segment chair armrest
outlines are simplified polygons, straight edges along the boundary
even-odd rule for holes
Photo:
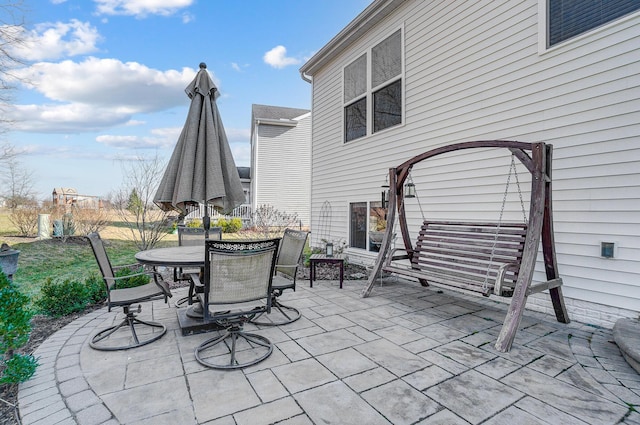
[[[190,273],[189,276],[190,280],[192,281],[194,285],[198,286],[202,286],[202,284],[200,280],[200,277],[198,273]]]
[[[164,280],[161,274],[157,272],[153,271],[142,271],[144,272],[134,273],[129,275],[116,277],[106,280],[111,280],[114,282],[110,285],[110,289],[118,289],[117,286],[118,281],[122,281],[130,278],[145,275],[153,278],[154,283],[161,289],[165,298],[172,297],[169,286]]]
[[[501,296],[502,290],[502,284],[507,270],[510,269],[514,271],[518,271],[520,264],[512,262],[511,263],[507,263],[500,266],[497,272],[496,279],[494,285],[493,293],[496,295]]]
[[[165,303],[167,300],[167,298],[171,298],[172,294],[168,285],[164,280],[163,276],[159,273],[154,271],[150,272],[147,272],[147,274],[152,274],[153,276],[154,283],[163,291],[165,298]]]
[[[275,266],[275,271],[279,271],[279,269],[293,269],[293,270],[297,269],[299,265],[298,264],[292,265],[284,265],[280,264]]]
[[[114,271],[128,268],[130,269],[134,267],[143,267],[143,265],[139,263],[131,263],[133,264],[128,264],[115,266],[111,266]]]

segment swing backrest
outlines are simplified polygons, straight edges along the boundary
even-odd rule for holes
[[[497,295],[510,296],[516,283],[524,250],[527,232],[527,224],[519,223],[425,221],[422,226],[414,250],[414,254],[411,260],[411,269],[419,271],[428,282],[451,286],[488,295],[495,292]]]

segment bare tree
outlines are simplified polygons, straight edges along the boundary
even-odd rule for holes
[[[5,200],[6,207],[13,209],[26,204],[31,204],[35,201],[34,180],[34,173],[23,166],[18,160],[18,155],[12,155],[4,161],[5,165],[5,172],[0,180],[3,184],[4,192],[2,195]]]
[[[0,164],[3,164],[9,161],[17,155],[17,152],[14,146],[9,143],[4,143],[0,148]]]
[[[25,237],[34,236],[36,232],[39,212],[40,210],[37,201],[33,200],[22,202],[22,203],[16,207],[11,209],[11,213],[9,215],[9,220],[18,230],[19,235]]]
[[[253,215],[253,221],[251,229],[246,232],[249,233],[255,233],[259,237],[267,238],[281,236],[287,227],[298,227],[300,223],[296,213],[292,213],[282,212],[278,210],[273,206],[268,204],[257,206]]]
[[[86,235],[93,232],[99,232],[109,225],[110,219],[108,212],[103,208],[94,208],[75,206],[72,209],[72,213],[74,222],[79,235]]]
[[[167,213],[161,210],[153,203],[153,199],[159,185],[165,165],[157,156],[150,158],[141,158],[131,161],[121,160],[124,177],[123,185],[115,194],[112,203],[117,214],[127,225],[132,237],[139,249],[144,250],[153,248],[155,244],[168,234]]]
[[[6,111],[12,100],[13,83],[20,80],[12,71],[23,64],[14,53],[15,49],[24,43],[23,18],[23,0],[8,0],[0,3],[0,133],[6,132],[11,122],[7,117]],[[33,201],[33,181],[32,174],[22,167],[17,158],[19,153],[14,146],[6,142],[0,145],[0,165],[5,171],[1,180],[5,193],[0,193],[9,201],[9,205],[13,210],[18,205]]]
[[[13,82],[21,80],[12,72],[16,67],[24,65],[14,53],[15,48],[24,44],[24,23],[23,18],[24,4],[23,0],[8,0],[0,3],[0,112],[4,112],[12,100],[11,93],[14,87]],[[7,114],[3,113],[0,116],[0,132],[5,132],[12,121],[5,118]],[[0,158],[2,158],[2,153],[0,153]]]

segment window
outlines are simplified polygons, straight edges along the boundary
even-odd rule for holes
[[[345,143],[402,123],[402,74],[403,70],[402,55],[402,30],[398,30],[344,68],[343,79],[344,105],[344,125]]]
[[[547,0],[548,43],[549,47],[576,36],[640,9],[640,1],[636,0]]]
[[[350,236],[349,245],[355,248],[359,248],[374,252],[378,252],[386,229],[386,217],[387,209],[383,208],[381,202],[359,202],[350,204]]]
[[[367,231],[366,222],[366,209],[367,205],[366,202],[350,203],[350,238],[349,245],[352,247],[366,249],[366,235]]]

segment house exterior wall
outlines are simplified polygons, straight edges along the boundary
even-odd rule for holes
[[[553,188],[555,237],[559,268],[572,317],[585,322],[610,325],[616,316],[637,316],[640,309],[640,47],[640,13],[633,14],[546,50],[540,42],[544,28],[544,0],[473,2],[454,2],[407,0],[327,64],[313,71],[312,194],[312,245],[320,247],[317,226],[328,221],[319,215],[325,200],[331,204],[330,239],[349,241],[349,203],[377,201],[388,169],[435,147],[463,141],[496,139],[551,143],[554,147]],[[416,231],[423,215],[435,218],[498,219],[510,162],[495,151],[483,151],[439,158],[426,169],[414,169],[412,174],[421,202],[408,200],[406,206],[409,226]],[[404,120],[401,125],[343,144],[342,68],[399,28],[403,29],[404,89]],[[348,247],[350,261],[373,263],[376,253]],[[520,208],[517,198],[510,194],[505,205],[505,219],[517,219]],[[601,258],[599,245],[604,241],[616,242],[615,259]],[[550,308],[543,294],[527,304],[538,309]],[[544,280],[541,254],[533,280]],[[529,176],[524,175],[521,183],[527,200]]]
[[[264,205],[270,205],[282,213],[297,214],[302,226],[310,226],[310,197],[309,192],[311,177],[311,118],[309,113],[297,120],[297,125],[274,125],[262,123],[257,125],[256,138],[254,147],[255,165],[252,169],[253,175],[252,182],[254,189],[252,193],[252,204],[254,209]]]

